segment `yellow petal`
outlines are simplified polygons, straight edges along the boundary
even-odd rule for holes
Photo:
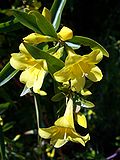
[[[41,95],[42,96],[46,96],[47,94],[45,91],[41,90],[40,91],[36,92],[38,91],[34,92],[37,93]]]
[[[81,143],[84,147],[85,145],[85,143],[81,135],[80,135],[76,132],[73,130],[71,130],[70,135],[69,133],[68,140],[69,140],[76,143]]]
[[[63,56],[64,48],[65,47],[62,47],[58,49],[57,52],[54,53],[53,56],[59,59]]]
[[[90,140],[90,135],[88,134],[84,136],[82,136],[82,137],[85,142],[85,143]]]
[[[87,128],[87,121],[85,116],[81,113],[77,113],[76,118],[77,123],[81,126],[85,128]]]
[[[52,135],[55,130],[56,132],[56,129],[53,125],[52,127],[46,128],[39,128],[39,136],[45,139],[47,139],[51,138]]]
[[[54,73],[54,75],[55,79],[59,82],[65,82],[70,80],[71,68],[69,67],[63,67],[62,69]]]
[[[94,82],[100,81],[101,80],[103,76],[101,70],[100,71],[99,67],[95,66],[90,66],[90,71],[87,76],[87,78]]]
[[[80,64],[76,64],[72,66],[71,82],[72,89],[73,91],[77,91],[78,92],[84,88],[85,84],[85,77],[84,77],[81,69],[79,65]]]
[[[42,91],[40,91],[40,89],[42,86],[46,72],[47,71],[45,71],[41,68],[37,76],[37,77],[34,82],[33,87],[33,91],[36,93],[46,95],[46,93]]]
[[[45,7],[44,6],[42,13],[43,16],[50,22],[51,22],[51,12]]]
[[[36,77],[34,74],[33,69],[28,69],[24,71],[23,71],[20,76],[20,82],[24,83],[25,85],[26,83],[27,88],[29,88],[33,87],[34,81]]]
[[[103,53],[98,49],[95,50],[90,53],[91,54],[85,55],[84,56],[85,59],[86,57],[85,62],[86,62],[90,64],[95,64],[99,63],[102,59],[103,57]]]
[[[31,58],[31,56],[25,47],[23,43],[22,42],[19,46],[19,48],[20,52],[28,56],[28,54]]]
[[[60,117],[57,121],[56,120],[54,124],[57,126],[59,126],[69,128],[73,128],[74,130],[74,126],[73,113],[73,99],[72,101],[71,97],[67,103],[66,109],[64,115],[65,116]]]
[[[50,144],[51,144],[56,148],[60,148],[61,147],[68,142],[66,139],[60,139],[54,140],[56,139],[51,139]]]
[[[24,38],[23,39],[26,43],[30,43],[37,44],[44,42],[50,42],[54,41],[54,38],[53,38],[49,36],[42,35],[37,33],[32,33],[30,34]]]
[[[12,67],[19,70],[23,70],[29,66],[31,65],[32,67],[34,64],[34,59],[28,55],[21,53],[12,53],[11,56],[12,56],[10,60],[10,63]]]
[[[64,26],[57,35],[58,35],[59,38],[63,41],[65,41],[71,39],[73,36],[73,31],[69,28]]]
[[[72,54],[69,54],[66,58],[65,62],[65,66],[71,65],[76,63],[80,61],[82,57],[82,56],[74,54],[70,53]]]
[[[92,91],[87,90],[89,89],[83,88],[85,89],[81,90],[81,95],[86,96],[93,94],[90,92]]]
[[[35,61],[38,65],[35,67],[40,68],[42,67],[46,72],[48,70],[47,63],[45,59],[36,59]]]
[[[23,56],[19,53],[15,53],[11,54],[12,57],[10,59],[10,63],[12,67],[18,70],[23,70],[27,67],[27,63],[26,65],[25,60]]]

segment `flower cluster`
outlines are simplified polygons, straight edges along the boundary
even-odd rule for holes
[[[23,38],[23,43],[21,43],[19,48],[20,52],[11,54],[10,64],[14,68],[18,70],[22,70],[20,77],[20,82],[24,83],[28,89],[33,89],[33,92],[37,93],[41,95],[46,95],[45,91],[41,90],[43,84],[44,78],[48,73],[52,74],[53,80],[56,80],[61,88],[63,88],[62,92],[66,98],[66,107],[64,115],[56,120],[54,123],[54,125],[48,128],[39,128],[39,135],[43,138],[47,139],[51,139],[50,143],[55,147],[58,148],[62,146],[69,141],[80,143],[85,147],[85,144],[90,138],[89,134],[84,135],[84,136],[76,132],[75,125],[76,121],[81,127],[87,128],[87,122],[85,116],[80,111],[80,107],[76,112],[74,106],[77,106],[72,102],[75,102],[75,95],[89,95],[92,93],[86,88],[86,81],[89,80],[93,82],[97,82],[101,80],[103,76],[100,69],[97,65],[102,59],[104,54],[102,47],[91,48],[91,52],[88,54],[82,55],[75,53],[75,50],[70,43],[74,39],[73,32],[70,28],[63,26],[57,34],[56,31],[53,32],[55,36],[45,34],[41,33],[33,33]],[[40,44],[45,44],[47,43],[49,47],[49,43],[54,45],[47,48],[44,52],[53,57],[60,60],[64,65],[62,68],[54,72],[50,72],[49,68],[52,64],[52,58],[51,60],[51,64],[47,63],[48,58],[35,58],[31,55],[36,53],[30,53],[36,51],[36,50],[30,52],[26,48],[24,44],[29,44],[38,49]],[[42,14],[46,19],[46,23],[51,22],[51,18],[47,9],[44,9]],[[67,85],[67,93],[64,89]],[[85,106],[85,105],[81,103],[81,106]],[[42,52],[44,51],[39,51]]]

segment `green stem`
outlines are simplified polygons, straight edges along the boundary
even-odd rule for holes
[[[39,145],[40,141],[39,132],[38,134],[40,125],[39,122],[39,112],[37,100],[36,96],[34,94],[34,98],[35,108],[36,114],[37,128],[37,132],[38,142]]]

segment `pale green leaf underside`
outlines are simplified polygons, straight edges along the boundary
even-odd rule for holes
[[[63,10],[65,6],[67,0],[55,0],[52,6],[50,11],[51,13],[52,19],[52,23],[56,31],[57,31],[60,25],[61,17]]]
[[[10,64],[9,62],[8,62],[5,67],[1,70],[0,75],[0,86],[4,85],[6,83],[10,80],[17,74],[19,70],[14,70]]]

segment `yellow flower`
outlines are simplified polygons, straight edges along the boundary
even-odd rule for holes
[[[75,52],[74,51],[69,53],[65,61],[65,66],[60,70],[54,73],[54,75],[55,79],[59,82],[63,82],[65,85],[67,82],[67,85],[70,80],[71,82],[71,89],[78,92],[82,90],[84,90],[83,89],[85,85],[85,77],[86,77],[91,80],[91,81],[96,82],[101,80],[103,76],[101,70],[95,64],[99,63],[102,60],[103,56],[102,52],[98,49],[95,50],[90,53],[91,54],[83,55],[83,56],[75,54]]]
[[[64,26],[57,35],[58,35],[58,38],[56,39],[52,37],[45,35],[44,35],[37,33],[32,33],[27,36],[23,38],[24,42],[28,43],[37,44],[44,42],[49,42],[58,41],[59,39],[63,41],[66,41],[72,38],[73,36],[73,31],[69,28]]]
[[[24,38],[23,37],[24,42],[29,43],[38,44],[44,42],[51,42],[55,40],[53,37],[48,36],[37,33],[32,33],[30,34]]]
[[[23,44],[24,43],[20,44],[19,48],[20,52],[19,53],[15,53],[11,54],[12,58],[11,56],[10,62],[11,66],[16,69],[19,70],[23,70],[23,71],[20,76],[20,82],[24,83],[24,85],[25,83],[27,88],[32,88],[33,86],[33,91],[36,93],[43,95],[45,95],[47,94],[43,91],[39,89],[42,87],[43,82],[47,69],[47,64],[45,60],[41,59],[34,59],[29,53],[24,46]]]
[[[74,125],[73,114],[73,103],[72,99],[69,99],[64,115],[65,116],[60,117],[59,119],[55,121],[54,126],[47,128],[39,128],[39,135],[43,138],[47,139],[51,139],[50,144],[51,144],[56,148],[62,147],[65,144],[69,141],[75,142],[77,143],[81,143],[84,147],[85,145],[85,144],[90,138],[88,133],[86,136],[82,136],[76,132]]]

